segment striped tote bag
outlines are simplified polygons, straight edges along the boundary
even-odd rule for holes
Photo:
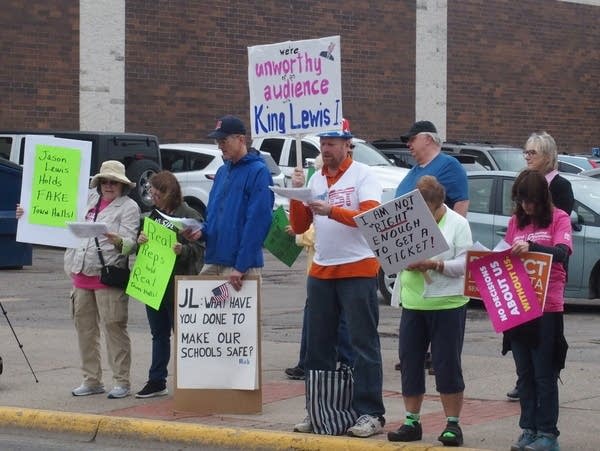
[[[352,368],[343,365],[339,370],[309,370],[307,375],[306,386],[307,410],[315,433],[326,435],[340,435],[345,434],[347,429],[354,424],[358,416],[352,407],[353,391],[353,383]]]

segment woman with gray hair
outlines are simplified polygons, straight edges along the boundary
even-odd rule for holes
[[[559,175],[557,168],[557,146],[555,141],[551,135],[544,131],[538,133],[535,132],[530,135],[525,144],[525,149],[523,153],[528,169],[536,170],[542,173],[548,182],[553,205],[570,215],[574,204],[574,198],[570,182],[563,177]]]
[[[544,175],[548,184],[552,202],[554,206],[564,211],[570,216],[574,203],[574,196],[570,182],[558,173],[557,145],[553,137],[545,131],[531,133],[525,144],[523,154],[527,164],[527,169],[536,170]],[[506,394],[507,399],[516,401],[520,399],[516,386]]]

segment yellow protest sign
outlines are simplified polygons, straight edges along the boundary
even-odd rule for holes
[[[141,245],[131,272],[126,293],[155,309],[159,309],[163,297],[174,267],[176,256],[172,248],[177,239],[175,232],[149,218],[144,218],[143,232],[148,237],[148,241]]]
[[[78,192],[81,158],[81,151],[77,149],[41,144],[37,144],[35,148],[30,206],[28,210],[28,219],[31,224],[35,224],[59,227],[66,227],[66,222],[78,220]]]

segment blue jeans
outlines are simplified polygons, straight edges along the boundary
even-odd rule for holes
[[[319,279],[309,276],[307,280],[308,307],[307,328],[306,370],[316,369],[335,370],[337,362],[337,353],[338,329],[342,314],[346,317],[352,347],[356,355],[354,366],[354,388],[353,407],[359,415],[383,416],[385,412],[382,396],[382,365],[379,336],[377,330],[379,315],[379,308],[376,290],[376,278]]]
[[[347,322],[344,315],[342,314],[339,321],[337,340],[337,360],[342,364],[353,367],[355,359],[355,353],[351,345]],[[306,331],[307,327],[308,307],[307,302],[304,308],[300,347],[298,367],[304,369],[305,365],[307,336]]]
[[[517,371],[517,386],[521,409],[519,425],[522,429],[529,429],[539,432],[549,433],[559,436],[557,425],[559,410],[558,378],[559,370],[555,362],[556,340],[559,330],[558,315],[562,313],[544,313],[540,321],[537,335],[539,343],[536,348],[521,340],[511,339],[511,347]]]
[[[149,381],[165,383],[168,373],[167,367],[170,359],[171,346],[170,339],[174,323],[174,281],[172,278],[168,285],[158,311],[146,305],[146,312],[152,336],[152,360],[149,372]]]

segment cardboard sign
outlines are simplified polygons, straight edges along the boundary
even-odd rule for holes
[[[245,280],[241,291],[235,291],[226,279],[203,279],[199,276],[191,280],[178,280],[176,293],[177,297],[177,387],[185,388],[256,390],[258,386],[257,376],[258,346],[257,326],[258,318],[258,280]]]
[[[417,189],[355,217],[357,225],[384,270],[386,274],[393,274],[401,271],[411,263],[423,260],[439,254],[449,249],[448,245],[421,194]]]
[[[176,380],[175,405],[177,409],[202,413],[254,413],[262,411],[262,393],[260,385],[261,360],[260,339],[260,280],[258,276],[246,276],[241,291],[235,291],[222,276],[176,276],[175,360]]]
[[[250,98],[251,138],[284,135],[297,135],[330,130],[342,130],[341,62],[340,36],[332,36],[318,39],[284,42],[273,44],[248,47],[248,77]]]
[[[544,305],[548,286],[553,255],[539,252],[527,252],[520,256],[542,309]],[[467,264],[464,289],[464,295],[470,298],[477,299],[482,299],[468,264]],[[467,252],[467,262],[471,262],[483,256],[489,255],[492,251],[476,251],[472,250]]]
[[[175,232],[151,219],[146,217],[143,224],[143,231],[148,238],[147,242],[141,245],[131,272],[128,285],[126,289],[127,294],[158,311],[173,270],[176,259],[176,255],[172,248],[177,239]]]
[[[86,212],[91,154],[91,142],[66,139],[42,135],[36,136],[28,135],[25,140],[23,172],[20,203],[26,213],[18,222],[16,240],[22,242],[63,247],[77,247],[80,241],[68,228],[68,222],[82,221]]]
[[[478,258],[467,263],[468,270],[470,271],[482,298],[489,317],[496,332],[502,332],[534,319],[542,315],[542,308],[539,303],[524,265],[520,258],[511,254],[511,249],[500,252],[492,252],[485,256]]]
[[[285,229],[289,222],[286,213],[281,205],[274,211],[272,223],[264,243],[264,247],[272,253],[277,258],[289,267],[291,267],[298,257],[303,248],[296,245],[295,237],[288,234]]]

